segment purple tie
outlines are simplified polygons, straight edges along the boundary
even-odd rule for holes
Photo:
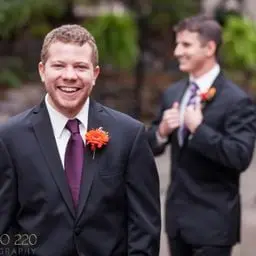
[[[82,174],[83,167],[84,149],[84,145],[79,129],[79,121],[76,119],[72,119],[67,122],[66,127],[71,133],[71,135],[66,148],[65,159],[65,170],[68,182],[72,195],[73,200],[75,207],[78,205],[81,178]]]
[[[190,89],[189,87],[190,93],[190,97],[188,101],[187,106],[191,105],[195,105],[196,104],[197,92],[199,88],[197,84],[193,82],[190,83]]]
[[[197,84],[193,82],[191,82],[189,88],[189,92],[190,94],[189,99],[186,105],[187,106],[191,105],[195,105],[196,103],[197,96],[197,92],[199,88]],[[184,126],[184,122],[181,126],[181,132],[182,138],[182,142],[184,142],[185,137],[188,135],[189,131],[185,125]]]

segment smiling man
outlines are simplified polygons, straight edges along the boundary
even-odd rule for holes
[[[240,210],[239,179],[241,172],[246,170],[251,161],[254,149],[256,130],[256,112],[255,107],[248,95],[224,75],[217,61],[217,56],[221,41],[221,27],[216,21],[208,17],[199,15],[182,20],[175,28],[176,36],[176,45],[174,54],[178,61],[179,67],[182,72],[187,73],[188,77],[172,85],[164,92],[159,113],[148,132],[149,140],[155,155],[163,153],[167,144],[171,144],[171,181],[167,192],[166,213],[166,228],[172,256],[230,256],[233,245],[240,241]]]
[[[47,35],[41,53],[41,61],[39,64],[39,70],[41,78],[45,85],[46,90],[48,94],[48,103],[58,111],[71,119],[79,113],[90,94],[100,71],[98,64],[98,54],[97,49],[92,37],[90,38],[88,33],[88,38],[79,38],[84,35],[76,35],[77,37],[72,39],[67,30],[65,35],[62,30],[54,30]],[[75,41],[72,43],[66,43],[66,40],[70,40]]]
[[[139,122],[126,115],[106,107],[93,100],[90,95],[100,71],[98,64],[98,51],[94,39],[86,29],[78,25],[64,25],[53,30],[46,35],[42,48],[39,72],[47,93],[41,104],[12,118],[0,128],[0,247],[19,249],[19,255],[27,255],[28,248],[32,250],[34,256],[104,256],[137,255],[158,256],[160,237],[160,218],[159,181],[154,158],[147,139],[144,126]]]

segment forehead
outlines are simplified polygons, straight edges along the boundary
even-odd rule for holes
[[[176,41],[179,42],[179,41],[194,42],[199,41],[199,33],[197,32],[193,32],[186,30],[182,30],[184,31],[177,32],[176,35]]]
[[[73,43],[65,43],[57,41],[51,44],[48,49],[48,60],[57,61],[66,61],[75,59],[77,61],[91,61],[92,53],[92,47],[87,43],[86,43],[81,46],[77,44]]]

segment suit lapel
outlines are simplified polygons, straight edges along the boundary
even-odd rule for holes
[[[180,85],[179,88],[180,88],[178,92],[176,97],[180,105],[182,100],[182,99],[185,93],[189,83],[188,79],[183,79],[185,80],[182,80]]]
[[[84,165],[81,184],[80,191],[80,195],[78,208],[77,215],[77,221],[79,221],[79,217],[80,218],[86,204],[93,182],[94,176],[97,171],[102,165],[102,149],[97,151],[97,149],[93,160],[93,153],[90,148],[88,144],[87,146],[86,144],[85,149]],[[90,102],[88,121],[88,131],[92,129],[96,129],[102,126],[105,131],[109,131],[106,125],[106,122],[104,122],[104,115],[103,110],[101,106],[91,99]]]
[[[208,102],[206,104],[204,108],[203,109],[203,113],[209,108],[214,101],[216,97],[219,97],[217,96],[221,94],[220,93],[223,87],[223,84],[227,83],[226,82],[225,77],[222,71],[221,71],[213,83],[210,88],[214,88],[213,87],[216,89],[216,93],[212,99]]]
[[[202,110],[203,115],[204,114],[214,101],[217,96],[220,95],[220,91],[222,90],[224,84],[226,83],[225,78],[225,77],[222,71],[220,71],[219,75],[218,75],[209,89],[213,87],[216,89],[216,93],[212,99],[208,102],[207,102]],[[189,134],[184,140],[184,142],[181,148],[183,149],[187,145],[188,141]]]
[[[71,195],[66,178],[59,154],[58,150],[54,136],[51,123],[49,117],[44,101],[43,101],[40,106],[36,107],[34,111],[34,116],[32,120],[32,126],[40,147],[43,154],[48,165],[52,175],[68,208],[73,216],[75,217],[75,213]]]

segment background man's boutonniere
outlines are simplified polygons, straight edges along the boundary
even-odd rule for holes
[[[108,132],[104,131],[102,127],[101,127],[97,129],[93,129],[87,132],[85,136],[86,142],[86,144],[90,146],[90,148],[93,152],[93,160],[95,156],[95,152],[98,147],[98,149],[102,148],[102,146],[107,144],[109,141],[109,137]]]
[[[201,93],[199,94],[202,106],[203,107],[204,107],[206,103],[211,101],[214,97],[216,93],[216,89],[215,87],[211,87],[207,92]]]

